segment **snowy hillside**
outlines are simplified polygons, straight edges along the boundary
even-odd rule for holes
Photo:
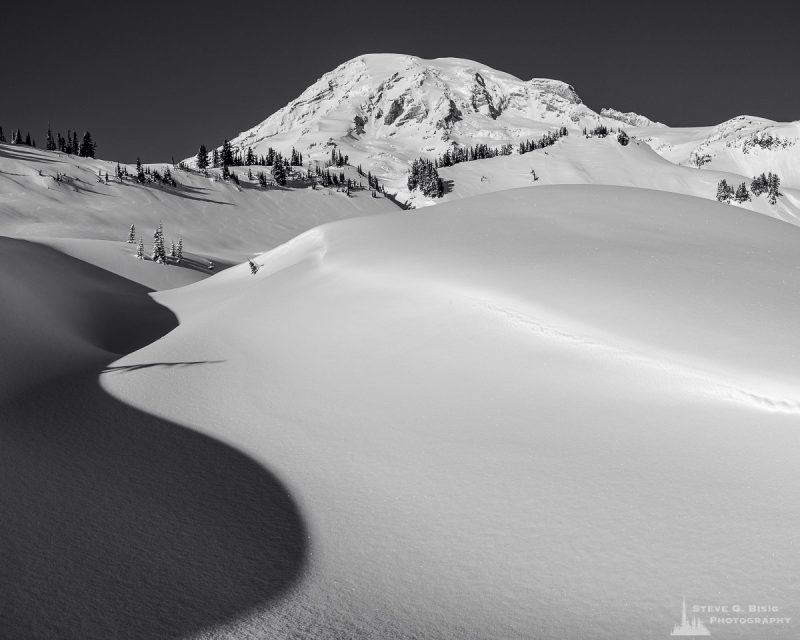
[[[259,258],[262,270],[253,277],[245,264],[196,285],[156,295],[178,318],[181,325],[164,338],[118,361],[101,382],[115,397],[166,420],[180,422],[246,453],[286,483],[306,524],[310,551],[302,580],[290,597],[268,602],[197,637],[588,638],[666,637],[687,588],[700,599],[735,603],[753,593],[787,608],[798,599],[797,515],[790,507],[800,499],[798,397],[800,229],[745,210],[663,192],[615,187],[556,186],[505,191],[436,206],[421,213],[359,218],[320,227]],[[192,366],[148,366],[158,362],[197,363]]]
[[[762,118],[747,116],[739,116],[713,127],[646,129],[635,129],[631,132],[649,144],[663,157],[677,164],[740,174],[750,178],[763,172],[775,172],[781,177],[783,186],[800,188],[800,122],[778,123]]]
[[[665,191],[715,200],[718,182],[723,179],[734,186],[743,183],[750,184],[750,179],[745,175],[705,168],[701,171],[691,167],[672,163],[657,154],[646,144],[635,139],[625,146],[620,145],[614,136],[588,139],[581,135],[572,135],[561,139],[554,146],[521,155],[512,155],[462,163],[438,170],[447,185],[448,192],[441,201],[472,197],[478,194],[535,185],[578,184],[617,185]],[[769,204],[766,196],[754,197],[749,201],[730,205],[749,209],[795,224],[800,224],[800,190],[781,187],[781,196],[775,205]],[[418,203],[432,204],[436,201],[417,198]]]
[[[240,262],[253,254],[268,250],[319,224],[348,217],[398,210],[395,204],[382,197],[372,198],[369,191],[352,191],[350,198],[334,189],[319,188],[312,190],[307,182],[292,179],[286,189],[272,185],[266,190],[259,188],[257,180],[247,180],[247,170],[237,169],[241,184],[219,180],[219,170],[211,170],[208,177],[192,172],[172,169],[178,187],[136,183],[132,178],[119,183],[115,176],[117,163],[39,150],[25,146],[0,144],[0,234],[41,239],[61,250],[156,288],[182,285],[210,274],[204,267],[211,261],[219,266]],[[183,237],[187,253],[197,255],[185,265],[190,269],[153,269],[155,265],[129,259],[135,247],[118,243],[126,239],[130,225],[134,225],[150,251],[153,231],[162,222],[168,242]],[[169,164],[151,166],[162,172]],[[134,174],[134,166],[127,166],[129,173]]]

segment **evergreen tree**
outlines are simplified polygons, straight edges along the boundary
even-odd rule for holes
[[[767,192],[769,204],[774,205],[777,203],[777,198],[783,195],[779,192],[780,180],[777,174],[774,174],[770,172],[767,178]]]
[[[49,127],[47,132],[46,147],[47,151],[56,151],[56,144],[53,138],[51,129]]]
[[[183,244],[182,237],[179,237],[178,245],[177,245],[175,257],[178,264],[180,264],[182,260]]]
[[[29,132],[27,132],[25,140],[25,145],[28,146],[32,146],[32,144],[31,137]]]
[[[753,195],[757,197],[768,191],[768,181],[766,176],[763,172],[760,176],[756,176],[751,183],[750,189]]]
[[[629,136],[624,131],[620,131],[617,137],[617,139],[620,145],[624,146],[628,145],[629,141]]]
[[[737,203],[741,203],[746,202],[751,200],[746,184],[743,181],[736,190],[734,198]]]
[[[89,157],[94,158],[95,154],[96,144],[93,142],[92,137],[89,131],[86,131],[83,136],[82,142],[79,148],[79,155],[82,157]]]
[[[273,178],[278,186],[285,186],[287,182],[287,178],[285,166],[283,162],[278,159],[274,163],[272,171]]]
[[[2,127],[0,125],[0,143],[6,143],[6,139],[4,135]]]
[[[232,148],[230,142],[225,138],[222,148],[221,155],[221,162],[223,166],[229,166],[234,165],[234,160]]]
[[[724,178],[718,183],[717,194],[716,198],[719,202],[723,202],[730,203],[732,197],[734,192],[732,187],[731,187]]]
[[[136,257],[139,259],[143,260],[145,259],[144,252],[144,244],[142,239],[140,236],[139,241],[137,247],[136,253]]]
[[[268,184],[267,181],[267,177],[265,172],[261,171],[258,174],[258,180],[259,184],[262,189],[266,189]]]
[[[204,171],[209,167],[208,153],[205,145],[201,144],[198,151],[196,158],[196,163],[199,170]]]
[[[72,146],[72,153],[73,155],[78,154],[79,150],[79,147],[77,135],[77,131],[73,131]]]
[[[219,153],[218,151],[215,147],[212,151],[212,167],[215,168],[219,167]]]
[[[145,183],[146,179],[140,159],[137,156],[137,161],[136,170],[137,174],[136,181],[142,184]]]
[[[132,224],[129,231],[129,234],[127,242],[130,243],[134,243],[136,238],[136,232],[135,225]]]
[[[153,248],[151,256],[152,260],[160,264],[166,264],[166,253],[164,244],[163,225],[159,224],[159,225],[154,232],[153,239]]]
[[[260,268],[259,266],[254,260],[250,259],[249,264],[251,275],[253,275],[257,274]]]
[[[177,250],[176,245],[174,241],[171,241],[170,256],[173,260],[177,258]]]
[[[13,138],[13,144],[23,144],[23,140],[19,129],[17,129],[15,134]]]

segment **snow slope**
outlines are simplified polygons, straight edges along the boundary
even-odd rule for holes
[[[659,154],[674,163],[689,166],[697,166],[697,159],[705,157],[702,169],[736,173],[751,178],[763,172],[774,172],[780,176],[784,187],[800,188],[800,122],[778,123],[767,119],[743,115],[731,119],[714,127],[646,129],[632,129],[631,132],[650,144]]]
[[[253,277],[243,264],[200,283],[155,295],[178,316],[181,325],[160,340],[118,361],[101,378],[102,387],[120,400],[213,437],[250,456],[285,482],[307,526],[309,553],[301,581],[286,595],[198,633],[197,637],[641,638],[666,636],[680,615],[680,598],[706,603],[771,602],[788,615],[796,614],[800,488],[800,400],[799,387],[800,229],[752,212],[682,195],[624,187],[544,186],[487,194],[412,213],[357,218],[319,227],[260,257],[261,271]],[[715,638],[752,638],[752,627],[712,626]],[[791,628],[758,628],[760,638],[791,638]],[[150,366],[160,362],[215,362],[188,367]]]
[[[115,177],[116,163],[72,156],[21,146],[0,144],[0,234],[28,238],[38,238],[68,253],[158,289],[179,286],[205,276],[204,267],[211,260],[219,267],[240,262],[253,254],[274,247],[319,224],[343,218],[397,210],[396,206],[385,198],[371,198],[368,191],[356,192],[349,198],[330,189],[311,190],[306,184],[298,183],[292,188],[262,190],[246,179],[247,169],[233,169],[241,178],[241,186],[218,180],[219,171],[211,171],[208,178],[194,172],[173,170],[179,188],[140,185],[131,180],[120,184],[113,177],[108,184],[98,181],[98,170]],[[93,241],[125,241],[130,225],[134,224],[150,253],[153,231],[160,222],[164,224],[167,245],[182,236],[186,253],[194,257],[186,269],[163,268],[129,259],[135,246]],[[55,180],[56,174],[66,175],[61,182]],[[160,172],[167,165],[151,165]],[[133,166],[127,170],[135,175]]]
[[[576,184],[616,185],[658,190],[694,196],[716,201],[717,185],[722,178],[735,187],[745,181],[749,188],[750,180],[746,175],[705,168],[701,171],[691,167],[672,163],[657,154],[646,144],[635,139],[625,146],[620,145],[614,136],[588,139],[581,135],[571,135],[558,141],[554,146],[520,155],[505,156],[462,163],[438,171],[449,187],[443,201],[472,197],[479,194],[533,185]],[[800,190],[781,187],[782,196],[775,205],[770,205],[765,195],[740,204],[732,202],[731,206],[742,207],[795,224],[800,224]],[[431,204],[436,201],[416,197],[417,204]]]

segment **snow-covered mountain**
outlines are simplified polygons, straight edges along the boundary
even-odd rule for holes
[[[234,137],[231,144],[244,153],[250,146],[257,155],[265,154],[270,147],[287,155],[293,146],[312,162],[325,163],[333,149],[380,177],[390,189],[407,199],[404,184],[409,162],[418,157],[436,158],[453,145],[485,144],[496,149],[507,143],[516,148],[520,142],[564,126],[573,133],[602,124],[610,128],[624,128],[672,163],[736,174],[736,180],[745,181],[762,172],[778,172],[785,186],[800,187],[800,123],[783,124],[743,115],[714,127],[672,128],[637,113],[604,108],[598,112],[585,105],[574,88],[563,81],[543,78],[524,80],[471,60],[455,58],[424,59],[402,54],[368,54],[347,61],[320,78],[294,100],[256,126]]]
[[[411,158],[441,154],[453,144],[473,145],[481,143],[495,147],[533,137],[562,126],[573,128],[592,127],[602,122],[610,126],[620,125],[616,119],[603,117],[585,105],[571,86],[559,80],[536,78],[526,81],[474,61],[456,58],[422,59],[411,55],[373,54],[354,58],[321,77],[297,98],[256,126],[236,136],[231,143],[243,151],[251,146],[256,154],[266,153],[269,146],[285,153],[295,146],[310,159],[322,161],[330,156],[331,146],[350,156],[352,164],[360,163],[389,180],[404,174]]]

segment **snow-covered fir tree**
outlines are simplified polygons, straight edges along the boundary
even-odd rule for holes
[[[730,203],[734,193],[733,187],[730,186],[724,178],[718,183],[716,199],[720,202]]]
[[[138,243],[136,251],[136,257],[141,260],[145,260],[144,249],[144,244],[142,239],[140,236]]]
[[[272,172],[272,176],[276,183],[280,186],[285,186],[287,182],[287,178],[286,169],[281,157],[278,157],[273,165]]]
[[[180,264],[182,260],[183,244],[182,237],[179,237],[179,240],[177,245],[175,259],[176,259],[176,263]]]
[[[166,254],[164,242],[163,225],[160,223],[154,232],[153,237],[153,248],[151,256],[152,260],[160,264],[166,264]]]
[[[777,198],[783,195],[779,191],[780,183],[780,179],[778,175],[770,172],[767,178],[767,195],[769,204],[774,205],[777,203]]]
[[[132,224],[130,227],[129,234],[127,242],[131,244],[135,242],[136,236],[136,232],[135,225]]]

